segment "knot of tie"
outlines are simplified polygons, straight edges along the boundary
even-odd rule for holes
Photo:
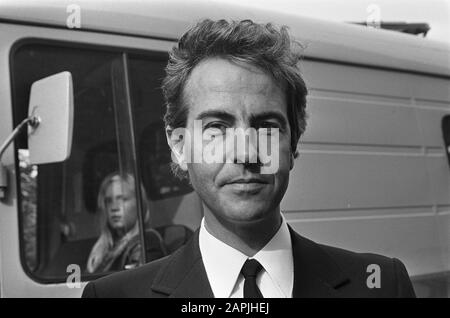
[[[244,277],[245,278],[252,277],[256,277],[261,270],[262,270],[262,266],[257,260],[253,259],[247,259],[242,268],[241,272]]]

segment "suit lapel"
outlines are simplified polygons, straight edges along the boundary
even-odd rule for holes
[[[349,283],[349,279],[335,263],[329,255],[325,253],[319,245],[299,235],[289,225],[289,230],[291,235],[294,263],[294,279],[293,298],[330,297],[339,297],[339,288]],[[161,268],[156,276],[151,288],[155,292],[167,295],[169,297],[210,298],[214,297],[207,276],[201,256],[199,245],[199,231],[196,231],[192,238],[188,243],[173,254],[167,261],[167,266]]]
[[[349,280],[329,255],[325,253],[319,245],[299,235],[289,226],[291,235],[294,263],[294,277],[293,298],[307,298],[318,297],[322,298],[333,297],[339,297],[339,288],[347,284]]]
[[[213,294],[207,276],[202,260],[199,245],[199,231],[197,230],[190,241],[183,247],[170,256],[167,262],[167,266],[161,268],[156,276],[153,284],[151,287],[153,291],[164,294],[170,297],[208,298],[212,298]]]

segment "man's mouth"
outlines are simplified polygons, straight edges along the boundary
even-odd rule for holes
[[[246,194],[255,194],[261,191],[269,182],[268,182],[262,178],[256,177],[240,177],[229,180],[225,185],[233,190],[233,192],[239,193],[241,194],[245,193]]]
[[[268,182],[261,178],[253,177],[249,178],[237,178],[230,180],[232,181],[227,182],[227,184],[267,184]]]

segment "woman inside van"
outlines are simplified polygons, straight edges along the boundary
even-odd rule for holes
[[[122,174],[115,172],[108,175],[103,181],[100,186],[97,201],[98,209],[102,216],[103,222],[101,234],[91,250],[87,264],[87,271],[90,273],[95,273],[122,270],[136,267],[142,264],[141,259],[141,249],[135,187],[135,180],[133,176],[127,173]],[[147,254],[147,262],[161,257],[167,254],[163,239],[157,231],[149,227],[149,217],[148,200],[144,188],[140,185],[142,204],[145,222],[145,235]]]

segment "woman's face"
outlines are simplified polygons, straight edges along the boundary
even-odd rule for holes
[[[109,227],[116,231],[128,231],[135,225],[137,218],[136,198],[135,197],[134,187],[125,182],[123,182],[119,179],[112,181],[108,186],[105,192],[105,204]]]

